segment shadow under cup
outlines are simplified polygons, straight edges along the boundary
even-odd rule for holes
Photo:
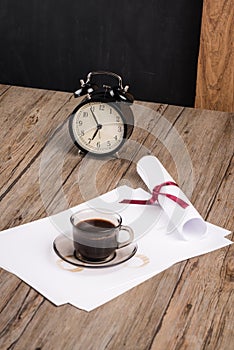
[[[73,226],[73,242],[75,251],[74,253],[76,258],[83,261],[93,262],[95,263],[100,262],[100,263],[108,261],[115,257],[115,250],[123,247],[131,243],[134,238],[134,233],[130,227],[122,225],[122,219],[120,215],[116,213],[92,209],[85,209],[76,213],[71,216],[71,222]],[[126,231],[127,235],[127,240],[125,235],[124,240],[119,241],[122,235],[122,231]]]

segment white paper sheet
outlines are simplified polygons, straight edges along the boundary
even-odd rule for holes
[[[69,303],[79,308],[89,311],[101,305],[176,263],[185,259],[212,251],[233,243],[225,238],[229,231],[207,223],[207,233],[203,238],[192,242],[178,239],[178,232],[168,235],[165,229],[168,224],[168,218],[159,206],[140,206],[120,204],[119,202],[127,196],[134,198],[147,199],[150,195],[141,189],[133,190],[127,186],[122,186],[102,196],[63,212],[53,217],[46,218],[0,232],[0,266],[16,275],[35,289],[56,305]],[[71,229],[69,219],[71,212],[90,206],[106,208],[117,210],[123,218],[123,224],[131,226],[134,230],[138,248],[137,253],[129,260],[117,266],[101,269],[81,269],[65,262],[56,255],[52,247],[54,239],[61,233],[61,229],[65,226],[67,235]]]

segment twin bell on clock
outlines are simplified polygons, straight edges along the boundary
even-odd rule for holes
[[[78,105],[69,117],[69,132],[74,143],[83,154],[88,153],[98,157],[114,154],[122,147],[125,141],[129,138],[132,133],[134,125],[134,117],[130,107],[134,100],[132,95],[128,91],[128,86],[123,88],[121,77],[115,73],[100,71],[95,71],[88,74],[86,81],[81,80],[81,88],[74,93],[75,97],[85,96],[84,98]]]

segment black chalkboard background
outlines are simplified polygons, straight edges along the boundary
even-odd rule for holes
[[[137,99],[188,106],[193,106],[194,102],[202,7],[202,0],[191,1],[185,0],[80,0],[0,0],[0,40],[1,44],[0,65],[0,83],[60,90],[74,92],[79,86],[79,78],[85,78],[88,72],[94,70],[105,70],[112,71],[122,76],[124,84],[130,85],[131,91]]]

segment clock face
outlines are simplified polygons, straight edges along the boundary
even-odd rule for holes
[[[88,102],[81,106],[75,113],[71,122],[71,128],[76,143],[81,150],[99,155],[106,155],[115,152],[120,147],[124,140],[126,126],[120,111],[112,104],[100,102]]]

